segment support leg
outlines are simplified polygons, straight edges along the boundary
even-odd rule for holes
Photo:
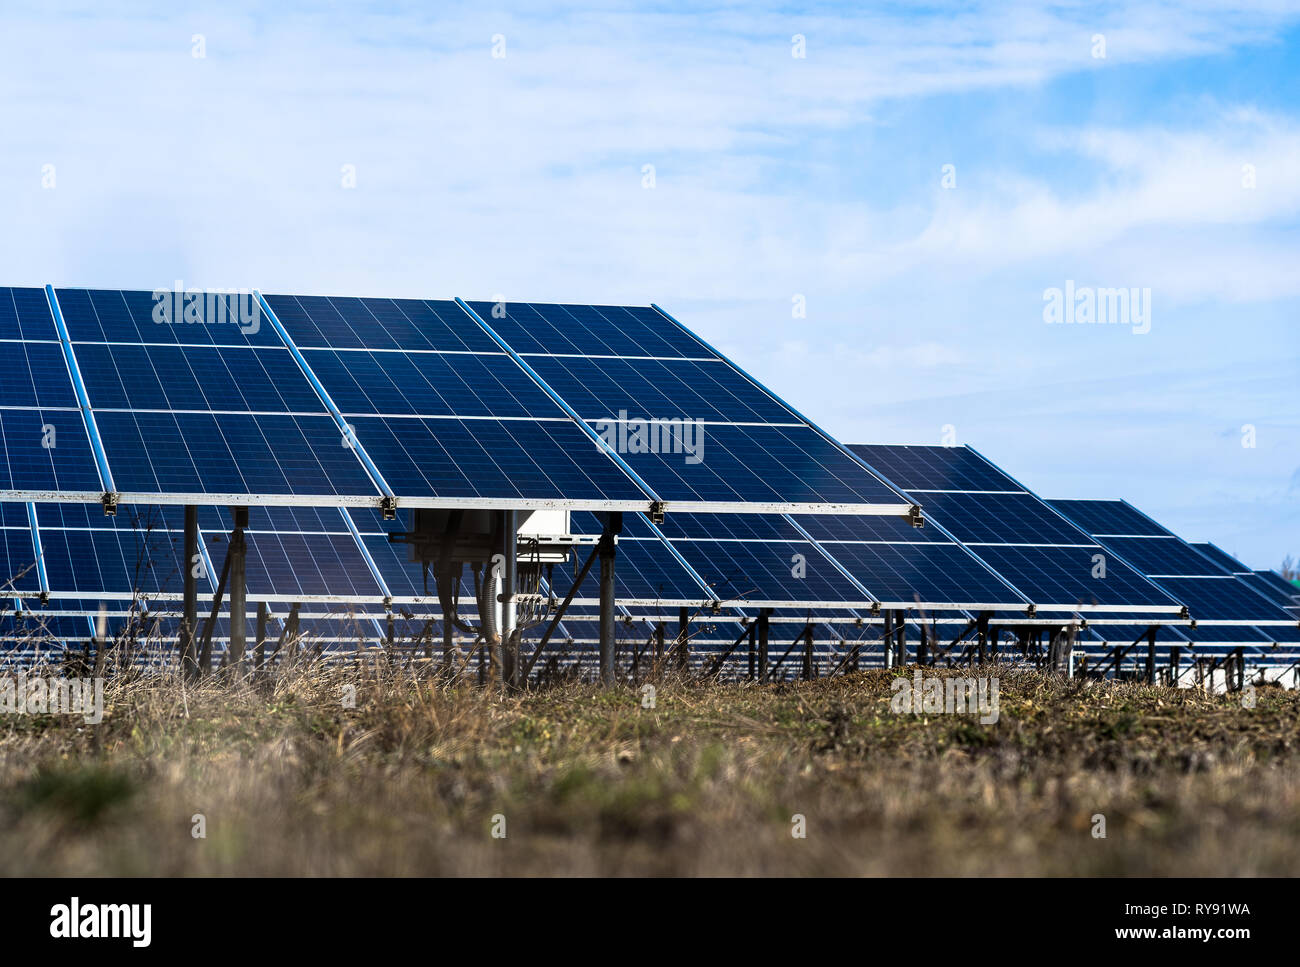
[[[183,614],[180,632],[181,638],[181,660],[182,670],[186,677],[192,678],[197,676],[199,669],[197,659],[196,639],[197,625],[197,582],[196,571],[201,570],[202,559],[199,552],[198,543],[197,506],[187,505],[184,511],[184,545]]]

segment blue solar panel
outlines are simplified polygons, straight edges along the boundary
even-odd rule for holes
[[[266,494],[379,496],[353,450],[346,446],[335,422],[327,416],[252,416],[244,414],[191,414],[103,412],[96,417],[118,488],[121,492],[255,495]]]
[[[1187,605],[1192,616],[1200,620],[1249,620],[1256,621],[1296,619],[1234,577],[1220,577],[1181,577],[1160,579],[1159,583]]]
[[[826,543],[825,549],[880,601],[967,604],[1017,603],[1017,596],[959,545],[934,543],[906,544]]]
[[[809,427],[707,425],[703,429],[696,463],[685,454],[621,454],[628,464],[666,501],[855,503],[902,504],[896,493]]]
[[[82,416],[78,410],[22,410],[0,409],[0,480],[0,491],[32,491],[99,492],[102,488]]]
[[[298,348],[434,350],[444,352],[500,352],[499,347],[455,301],[277,295],[266,295],[266,301]]]
[[[1250,573],[1250,569],[1240,561],[1223,551],[1213,544],[1207,543],[1191,543],[1190,545],[1193,549],[1206,557],[1224,571],[1239,574]],[[1170,572],[1173,573],[1203,573],[1200,571],[1194,572]]]
[[[183,588],[183,551],[180,536],[172,532],[158,531],[136,531],[127,528],[84,530],[41,528],[42,551],[51,592],[57,594],[90,595],[105,593],[127,594],[136,591],[146,594],[166,593],[179,594]]]
[[[378,599],[382,594],[351,534],[311,534],[284,532],[269,533],[248,531],[247,535],[246,580],[249,595],[326,595]],[[225,552],[225,538],[216,540],[209,534],[209,548],[215,563]]]
[[[403,598],[432,596],[437,592],[433,574],[429,573],[428,586],[426,590],[422,563],[408,560],[409,550],[407,545],[390,543],[387,537],[363,533],[362,542],[369,553],[386,585],[395,597]],[[472,577],[466,571],[463,577],[463,592],[468,596],[471,608],[473,599]]]
[[[791,522],[781,515],[771,514],[713,514],[671,513],[666,516],[659,529],[669,538],[682,537],[704,539],[787,540],[804,540],[803,536]]]
[[[689,572],[665,547],[659,539],[623,539],[618,540],[615,568],[616,599],[621,600],[670,600],[705,601],[709,596],[692,577]],[[591,548],[580,548],[571,558],[569,565],[556,568],[553,574],[553,593],[561,597],[567,593]],[[592,599],[599,598],[599,583],[598,568],[593,567],[580,589],[577,597]]]
[[[539,353],[626,356],[708,357],[713,355],[695,338],[650,307],[598,306],[514,303],[470,302],[471,308],[518,353]]]
[[[617,465],[597,452],[595,444],[571,421],[517,421],[354,417],[348,421],[391,487],[399,494],[415,497],[462,497],[643,502],[643,493]]]
[[[1170,606],[1179,603],[1116,558],[1105,561],[1105,578],[1093,577],[1096,555],[1105,551],[1100,548],[1019,547],[991,545],[978,548],[978,554],[1008,581],[1040,605],[1051,604],[1061,606]]]
[[[16,288],[0,287],[0,340],[49,340],[56,342],[59,338],[45,291],[40,288]]]
[[[89,400],[96,411],[118,408],[133,409],[298,412],[326,414],[325,407],[287,349],[259,349],[191,346],[175,347],[82,344],[74,347]]]
[[[540,357],[529,359],[529,364],[585,420],[618,419],[621,414],[632,419],[678,419],[735,422],[792,423],[801,422],[784,406],[724,361],[595,358],[587,357]]]
[[[371,414],[438,416],[565,417],[564,411],[507,355],[414,353],[307,350],[303,356],[339,409],[346,415]]]
[[[249,293],[238,297],[223,295],[204,296],[201,322],[186,323],[183,307],[178,322],[175,315],[168,316],[171,321],[156,321],[165,317],[155,312],[161,304],[152,291],[67,289],[59,288],[55,293],[72,342],[170,343],[187,345],[282,346],[282,342],[272,326],[260,317],[246,325],[240,325],[240,310],[247,318],[256,304]]]
[[[903,490],[1006,491],[1020,491],[1024,489],[967,447],[866,445],[850,444],[849,449]]]
[[[1194,644],[1257,644],[1270,643],[1278,639],[1279,634],[1285,636],[1291,629],[1283,627],[1258,628],[1252,626],[1230,625],[1202,625],[1195,628],[1179,628],[1182,635]]]
[[[5,358],[0,369],[0,398],[6,406],[19,407],[75,408],[79,406],[69,374],[62,347],[59,343],[44,342],[9,343],[3,346]]]
[[[1105,545],[1146,575],[1203,575],[1207,576],[1227,574],[1225,570],[1175,537],[1142,537],[1138,538],[1105,538]]]
[[[925,514],[930,515],[959,540],[968,543],[1087,544],[1093,544],[1092,539],[1033,495],[1027,493],[1006,495],[1001,494],[934,493],[924,495],[923,506]]]
[[[1280,602],[1292,604],[1300,599],[1300,585],[1285,579],[1275,572],[1267,570],[1259,570],[1252,572],[1256,580],[1248,582],[1252,587],[1266,589]]]
[[[1092,535],[1155,536],[1174,536],[1170,532],[1121,500],[1051,500],[1047,502]]]
[[[40,584],[38,574],[35,566],[36,558],[30,529],[14,528],[0,529],[0,589],[7,593],[14,591],[40,591]]]
[[[870,603],[870,597],[859,590],[817,551],[814,545],[806,541],[734,541],[678,540],[672,544],[720,598],[725,600],[758,601],[809,601]],[[803,577],[797,577],[797,556],[803,560]]]

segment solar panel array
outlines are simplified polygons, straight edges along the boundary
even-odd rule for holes
[[[377,507],[383,499],[408,506],[657,510],[666,507],[728,511],[799,508],[812,512],[906,514],[910,505],[839,446],[657,309],[542,305],[496,306],[447,301],[72,289],[0,288],[0,339],[10,344],[11,365],[0,380],[0,500],[92,500],[113,493],[121,503],[225,503]],[[663,449],[659,425],[664,422],[681,432]],[[484,319],[491,318],[528,354],[526,359]],[[651,421],[655,439],[645,444],[638,421]],[[545,372],[574,397],[571,404],[548,383]],[[600,433],[606,419],[616,421],[618,432]]]
[[[1038,612],[1132,612],[1178,614],[1183,605],[1120,560],[1112,560],[1099,569],[1101,548],[1096,541],[969,447],[851,445],[851,449],[882,475],[923,505],[927,519],[962,543],[1023,599],[1034,602]]]
[[[228,294],[209,298],[206,322],[179,292],[173,319],[160,320],[158,294],[138,291],[0,288],[0,336],[12,360],[0,377],[0,566],[8,567],[15,614],[78,638],[104,601],[120,624],[143,612],[174,637],[181,590],[181,502],[201,505],[203,594],[213,592],[228,524],[222,504],[254,504],[247,537],[247,594],[280,612],[292,601],[329,640],[383,640],[391,613],[398,637],[441,637],[441,615],[422,568],[388,537],[408,523],[378,513],[382,498],[401,506],[569,508],[577,533],[599,533],[595,511],[627,510],[617,566],[620,627],[631,639],[688,606],[727,647],[761,608],[793,631],[812,621],[830,639],[875,633],[881,609],[926,614],[957,629],[981,612],[1004,624],[1087,615],[1086,641],[1108,642],[1160,623],[1169,642],[1287,641],[1296,636],[1295,597],[1277,575],[1254,573],[1212,545],[1190,546],[1122,502],[1044,502],[968,447],[841,446],[658,308]],[[593,630],[598,591],[594,571],[579,590],[560,637],[581,642]],[[114,519],[90,504],[108,492],[132,511]],[[932,526],[914,529],[902,515],[921,504]],[[1200,626],[1174,629],[1186,607]],[[562,594],[568,581],[562,567],[552,579]],[[659,527],[644,512],[665,510]]]
[[[1198,626],[1187,633],[1190,639],[1223,641],[1229,634],[1222,629],[1236,627],[1245,629],[1236,639],[1268,644],[1275,642],[1300,642],[1300,622],[1273,599],[1242,578],[1251,571],[1215,547],[1207,555],[1122,500],[1052,500],[1050,504],[1088,529],[1092,536],[1116,554],[1134,562],[1152,581],[1186,603]]]

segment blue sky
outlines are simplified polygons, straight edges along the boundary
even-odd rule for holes
[[[825,428],[847,442],[940,443],[947,428],[1046,497],[1124,497],[1187,538],[1213,541],[1261,568],[1300,548],[1300,6],[1283,3],[984,5],[595,4],[577,10],[473,4],[265,5],[29,4],[8,0],[0,17],[0,280],[7,284],[256,286],[266,291],[661,304]],[[1064,284],[1151,289],[1151,328],[1046,325],[1044,291]],[[356,187],[343,188],[343,166],[355,166]],[[804,36],[806,57],[792,57],[794,35]]]

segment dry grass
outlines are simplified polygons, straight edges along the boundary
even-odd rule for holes
[[[106,720],[98,727],[54,715],[0,717],[0,873],[12,875],[803,874],[1300,874],[1300,695],[1261,689],[1256,708],[1243,708],[1238,698],[1121,684],[1065,682],[1001,668],[1001,718],[987,727],[970,717],[893,715],[887,671],[774,687],[661,681],[655,709],[641,709],[638,691],[569,685],[504,697],[393,673],[376,676],[304,666],[263,685],[183,687],[173,679],[108,685]],[[357,682],[357,709],[343,709],[339,692],[346,682]],[[794,813],[806,816],[807,839],[790,836]],[[207,838],[191,837],[191,816],[206,816]],[[1106,815],[1107,839],[1090,835],[1095,813]],[[489,836],[493,815],[506,817],[506,839]]]

